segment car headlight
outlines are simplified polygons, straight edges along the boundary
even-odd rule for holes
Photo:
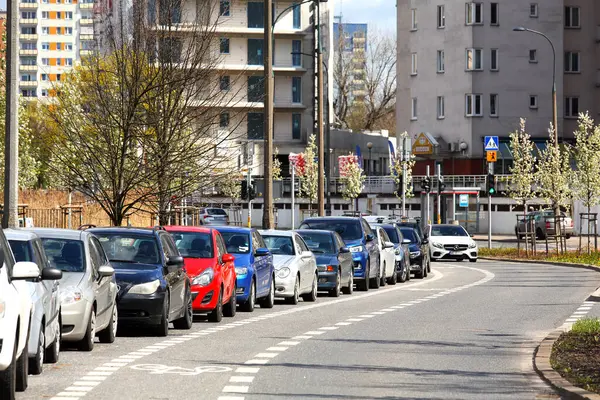
[[[246,267],[235,267],[235,271],[237,276],[246,275],[248,274],[248,268]]]
[[[470,243],[468,247],[469,249],[473,249],[477,247],[477,244],[475,242],[471,242],[473,243]]]
[[[394,250],[395,254],[396,255],[400,255],[402,251],[402,248],[400,247],[398,247]]]
[[[73,286],[68,286],[70,287],[60,288],[60,300],[61,304],[65,305],[75,303],[79,301],[83,298],[81,290],[77,287]]]
[[[361,245],[362,246],[358,246],[350,247],[350,252],[354,253],[358,252],[362,252],[364,249],[365,248]]]
[[[206,270],[199,275],[193,278],[192,283],[194,285],[205,286],[209,285],[212,281],[214,277],[214,270],[211,268],[207,268]]]
[[[129,291],[130,294],[136,294],[147,295],[152,294],[156,292],[160,285],[160,279],[159,281],[158,279],[153,281],[145,283],[132,286],[130,290]]]
[[[283,267],[277,271],[277,277],[282,279],[288,277],[290,274],[291,270],[287,267]]]
[[[4,316],[5,312],[5,302],[2,300],[0,300],[0,318],[1,320]]]
[[[417,257],[421,255],[421,252],[420,251],[416,251],[414,252],[410,252],[410,257],[413,258]]]
[[[438,242],[432,242],[432,246],[438,248],[442,249],[443,248],[443,244],[442,244]]]

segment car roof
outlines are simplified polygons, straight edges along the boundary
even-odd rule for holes
[[[295,232],[294,231],[284,230],[277,230],[275,229],[263,230],[260,229],[258,230],[261,235],[268,235],[286,237],[293,237]]]
[[[315,221],[321,221],[319,220],[327,221],[337,220],[358,221],[364,218],[360,217],[340,216],[328,216],[326,217],[311,217],[307,218],[302,222]]]
[[[234,226],[220,226],[213,228],[220,232],[244,233],[245,233],[249,234],[255,230],[255,229],[251,228],[247,228]]]
[[[205,233],[209,234],[213,232],[212,228],[201,227],[195,226],[180,226],[173,225],[169,226],[164,226],[165,230],[168,232],[192,232]]]
[[[153,236],[156,231],[152,228],[134,227],[98,227],[94,228],[90,228],[86,230],[93,233],[101,233],[99,232],[108,233],[113,233],[124,232],[133,233],[141,235]]]
[[[378,223],[376,224],[370,224],[371,227],[375,227],[388,228],[394,229],[397,227],[393,224],[389,223]]]
[[[309,234],[319,233],[320,234],[327,234],[332,235],[337,232],[327,230],[305,229],[294,230],[301,235],[304,233]]]
[[[29,231],[25,231],[21,229],[4,229],[5,236],[10,240],[27,241],[32,240],[38,238],[38,234],[37,236],[34,232]]]
[[[88,236],[91,234],[86,231],[74,230],[70,229],[50,228],[26,228],[27,231],[33,232],[41,238],[67,239],[74,240],[83,240],[83,238]]]

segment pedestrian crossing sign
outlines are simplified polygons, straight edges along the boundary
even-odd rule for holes
[[[498,136],[485,136],[484,141],[484,150],[487,151],[498,151],[499,147],[498,142],[499,144]]]

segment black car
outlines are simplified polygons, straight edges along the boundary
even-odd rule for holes
[[[414,273],[415,277],[421,279],[427,276],[428,272],[430,272],[430,263],[428,239],[420,237],[416,229],[406,226],[400,226],[400,229],[405,240],[409,240],[410,272]]]
[[[420,238],[422,239],[426,236],[422,228],[420,220],[401,219],[399,222],[395,222],[398,227],[408,227],[416,230]]]
[[[113,227],[111,228],[96,228],[90,229],[99,239],[114,269],[119,291],[117,300],[119,324],[152,325],[159,336],[167,336],[169,323],[173,322],[176,329],[190,329],[193,323],[191,284],[184,268],[184,261],[177,248],[171,235],[161,227],[151,228],[135,228]]]

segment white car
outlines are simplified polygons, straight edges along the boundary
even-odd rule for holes
[[[395,283],[397,280],[396,261],[395,246],[391,241],[386,231],[380,226],[374,226],[373,229],[377,237],[377,244],[380,255],[380,286],[384,286],[389,279]]]
[[[300,296],[306,301],[316,301],[317,297],[318,283],[318,276],[316,258],[298,233],[290,231],[266,230],[259,231],[267,246],[273,255],[273,260],[276,277],[275,282],[276,291],[275,296],[281,298],[285,298],[288,303],[293,304],[297,304]]]
[[[15,396],[15,391],[24,391],[28,384],[28,358],[27,345],[29,337],[30,325],[33,314],[33,306],[26,280],[33,280],[42,278],[36,264],[29,262],[22,262],[16,263],[12,252],[2,230],[0,230],[0,340],[2,344],[0,348],[0,399],[13,400]]]
[[[42,280],[27,282],[33,304],[34,313],[31,323],[28,347],[29,363],[29,373],[35,375],[41,374],[44,363],[54,363],[58,362],[60,348],[61,332],[59,281],[62,277],[62,271],[51,268],[43,248],[41,241],[38,236],[31,232],[8,229],[5,233],[17,262],[34,262],[38,267]]]
[[[461,261],[467,259],[471,262],[476,262],[478,255],[478,246],[467,231],[461,225],[446,224],[432,225],[427,228],[427,235],[430,245],[430,261],[441,260],[456,260]]]

